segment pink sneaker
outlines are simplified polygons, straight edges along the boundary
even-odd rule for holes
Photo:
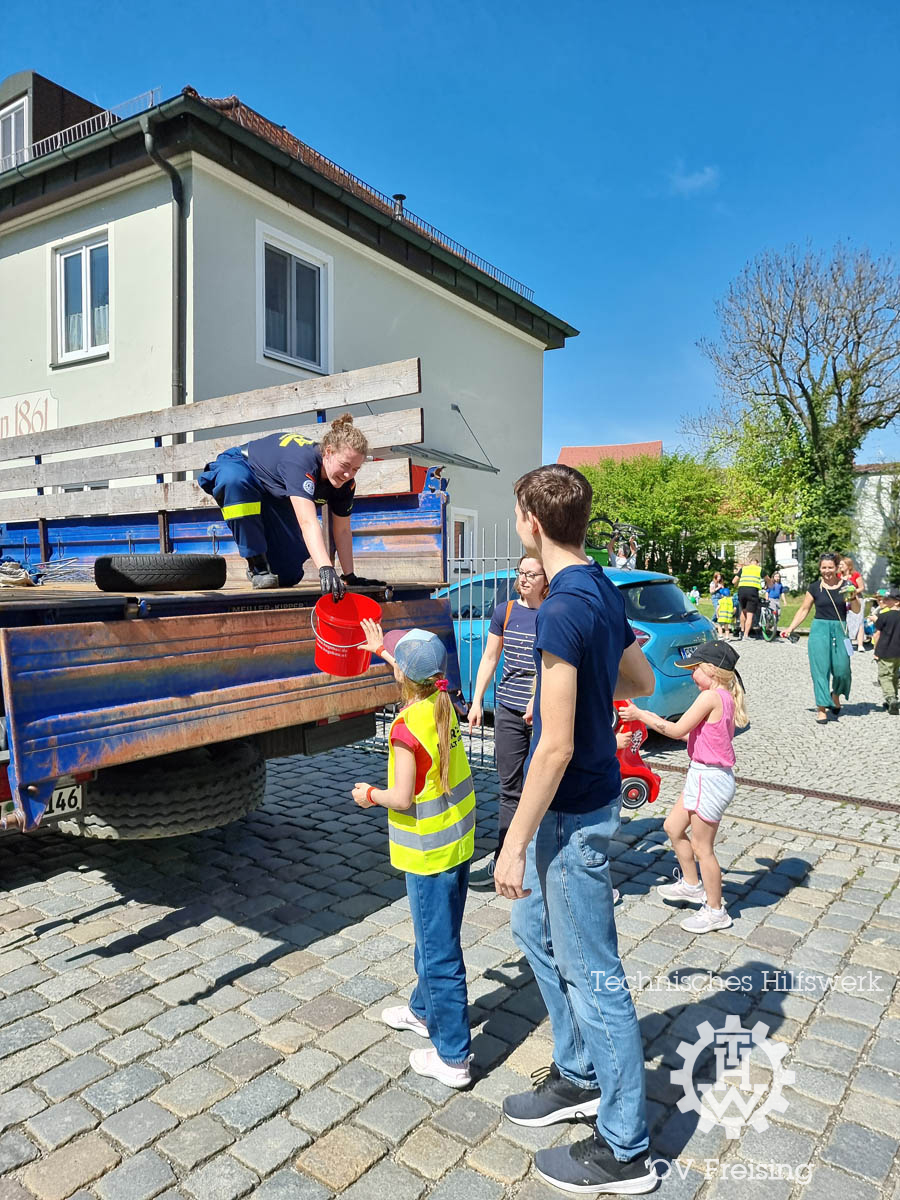
[[[424,1038],[428,1038],[429,1034],[426,1024],[413,1014],[409,1007],[404,1005],[384,1009],[381,1014],[382,1021],[393,1029],[404,1031],[411,1031]]]
[[[452,1066],[445,1063],[434,1048],[414,1050],[410,1053],[410,1066],[417,1074],[432,1077],[449,1087],[458,1089],[467,1087],[471,1082],[470,1064],[474,1056],[470,1054],[465,1066]]]

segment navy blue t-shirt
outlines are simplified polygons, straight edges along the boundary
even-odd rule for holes
[[[336,489],[329,480],[321,478],[322,457],[321,448],[318,444],[300,435],[275,433],[248,444],[245,449],[252,471],[264,488],[274,496],[285,497],[292,496],[311,500],[318,505],[328,504],[329,509],[337,516],[350,516],[353,506],[355,484],[352,480]]]
[[[547,596],[537,614],[535,658],[539,670],[534,715],[533,755],[540,741],[541,652],[551,653],[577,668],[577,688],[574,729],[574,752],[549,809],[568,812],[587,812],[609,804],[618,798],[622,786],[613,727],[613,695],[622,653],[636,638],[626,618],[623,596],[597,563],[568,566],[554,576]]]
[[[495,695],[498,703],[515,712],[524,713],[532,697],[535,677],[534,649],[537,609],[529,608],[524,602],[513,601],[507,621],[507,605],[502,603],[494,607],[490,624],[489,632],[503,639],[503,670],[501,680],[496,684]]]

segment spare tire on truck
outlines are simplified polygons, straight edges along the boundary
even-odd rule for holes
[[[222,588],[226,579],[226,560],[223,556],[196,554],[128,554],[99,557],[94,564],[95,585],[102,591],[207,590]]]
[[[102,839],[144,839],[176,836],[198,832],[230,823],[256,808],[263,801],[266,775],[265,760],[257,743],[248,741],[230,741],[100,770],[96,780],[85,785],[84,810],[54,824],[53,828],[70,835]]]

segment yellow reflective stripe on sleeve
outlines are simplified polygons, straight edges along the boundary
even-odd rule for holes
[[[249,503],[230,505],[222,508],[223,517],[227,520],[242,517],[256,515],[260,515],[261,511],[261,502],[253,502]]]

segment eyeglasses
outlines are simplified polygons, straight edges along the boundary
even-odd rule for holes
[[[534,572],[523,571],[519,570],[517,573],[520,579],[526,581],[531,582],[540,577],[544,576],[544,571]]]

